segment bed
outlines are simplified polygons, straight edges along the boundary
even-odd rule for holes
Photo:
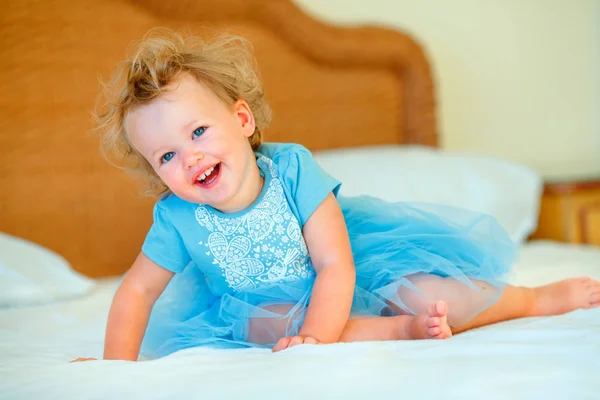
[[[472,155],[449,154],[438,149],[434,78],[423,47],[406,33],[378,27],[343,27],[326,25],[306,15],[288,0],[162,1],[106,0],[102,2],[70,2],[62,0],[24,4],[17,0],[8,0],[2,5],[0,67],[7,78],[2,80],[0,148],[6,149],[0,171],[0,241],[0,271],[4,280],[0,302],[0,398],[234,398],[238,397],[261,398],[395,398],[403,396],[469,398],[598,398],[597,372],[600,368],[600,309],[576,311],[562,316],[511,321],[460,334],[447,341],[386,342],[297,347],[276,355],[264,350],[189,349],[161,359],[137,363],[108,361],[68,364],[76,357],[101,357],[107,310],[119,278],[132,262],[151,223],[153,199],[146,198],[124,173],[108,165],[99,153],[90,114],[100,87],[98,76],[106,77],[127,50],[127,46],[155,25],[203,35],[224,30],[247,36],[253,44],[275,120],[265,135],[269,141],[299,142],[314,152],[322,166],[344,182],[348,195],[364,190],[364,181],[371,176],[369,191],[394,200],[437,200],[495,214],[522,248],[511,280],[512,284],[537,285],[576,275],[600,279],[600,248],[541,241],[527,242],[538,220],[541,179],[527,168]],[[400,183],[393,191],[388,182],[372,178],[377,172],[394,167]],[[461,188],[442,190],[452,183],[439,171],[454,171]],[[22,267],[21,276],[15,277],[14,265]],[[356,169],[362,159],[371,162]]]

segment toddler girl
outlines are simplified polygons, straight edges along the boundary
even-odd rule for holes
[[[207,345],[222,348],[264,346],[279,351],[295,345],[376,340],[445,339],[460,331],[513,318],[557,314],[600,305],[600,284],[584,277],[537,288],[511,287],[505,282],[517,249],[496,221],[488,216],[442,206],[389,203],[370,197],[347,198],[337,195],[341,183],[321,169],[306,149],[299,144],[263,143],[263,134],[271,119],[248,44],[241,38],[223,38],[209,42],[162,31],[145,37],[133,58],[122,65],[113,83],[114,90],[101,117],[105,147],[122,157],[122,163],[142,173],[151,192],[161,196],[154,207],[154,221],[138,256],[117,291],[108,318],[104,358],[137,360],[141,349],[149,357],[159,357],[184,348]]]

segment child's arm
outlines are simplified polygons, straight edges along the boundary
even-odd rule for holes
[[[304,323],[299,333],[301,337],[311,337],[322,343],[331,343],[338,340],[349,318],[356,279],[352,253],[346,225],[340,208],[334,196],[331,192],[304,224],[303,233],[317,276]],[[290,346],[278,344],[274,350],[280,350]]]
[[[156,300],[164,290],[174,274],[156,264],[142,253],[140,253],[125,277],[114,297],[109,314],[106,331],[104,353],[104,359],[130,360],[135,361],[138,357],[143,337],[147,327],[150,313]]]

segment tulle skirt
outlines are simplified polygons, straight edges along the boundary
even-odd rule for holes
[[[352,317],[369,316],[413,315],[424,312],[430,304],[438,300],[447,301],[449,308],[448,321],[451,326],[458,326],[467,322],[499,299],[505,286],[510,268],[516,255],[516,246],[497,222],[490,216],[445,206],[407,203],[391,203],[365,196],[348,198],[339,196],[338,200],[347,225],[356,268],[356,283],[352,307]],[[196,265],[190,264],[181,274],[176,274],[153,308],[141,352],[144,356],[152,358],[163,356],[184,348],[207,346],[220,348],[271,347],[282,337],[296,335],[300,330],[310,299],[314,278],[281,283],[244,292],[215,296],[210,292],[203,274]]]

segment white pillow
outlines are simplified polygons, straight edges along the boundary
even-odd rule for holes
[[[94,281],[74,271],[66,260],[59,255],[39,245],[0,232],[0,307],[15,307],[39,304],[50,303],[59,300],[64,300],[85,294],[95,286]]]
[[[464,208],[494,216],[516,243],[522,243],[537,226],[539,206],[543,185],[543,180],[538,174],[525,166],[480,155],[461,153],[420,146],[409,146],[389,145],[314,152],[314,156],[318,163],[330,174],[342,182],[340,194],[350,196],[366,194],[390,201],[409,201],[441,204]]]

